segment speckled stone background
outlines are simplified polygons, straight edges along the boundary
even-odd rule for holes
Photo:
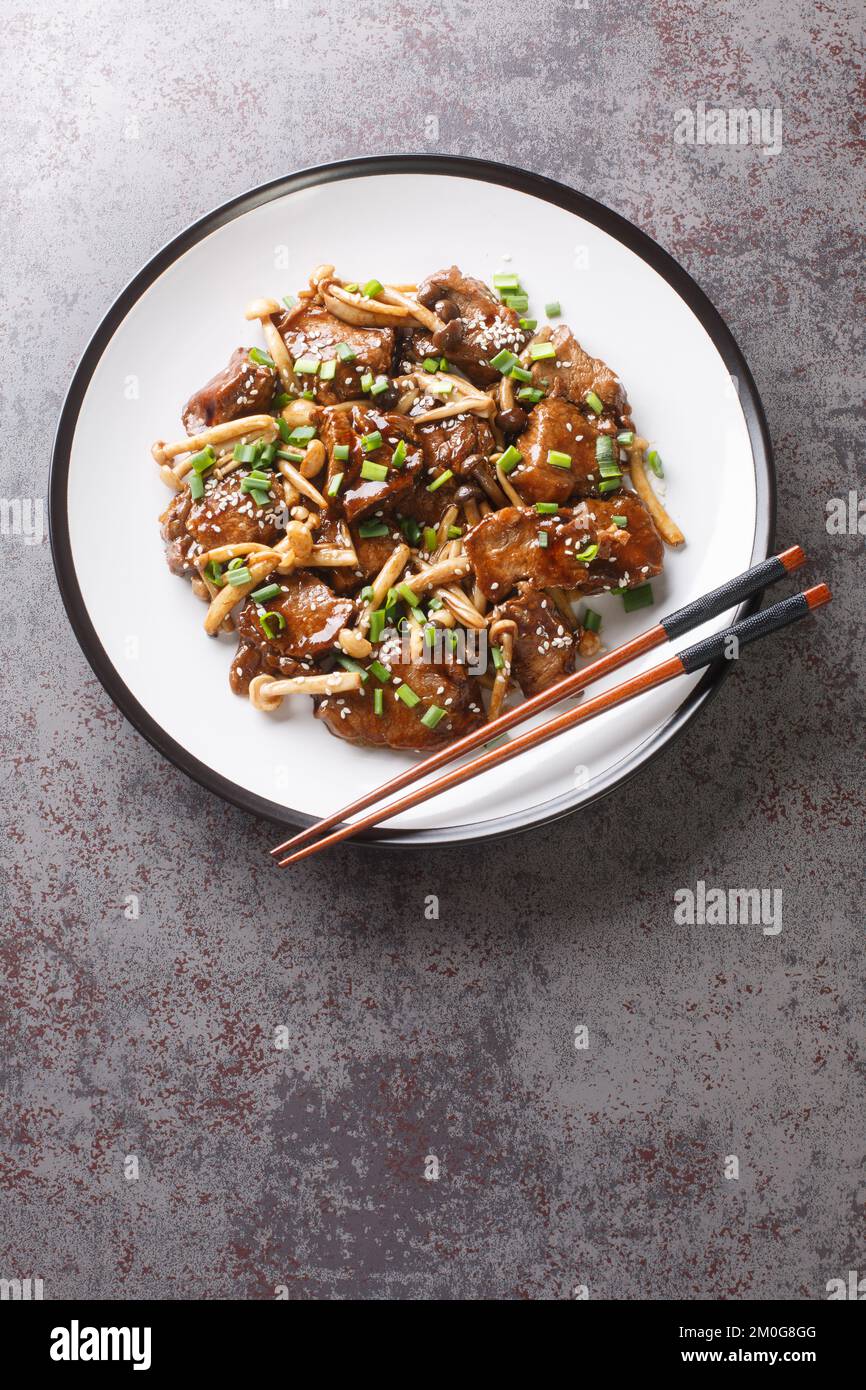
[[[743,347],[763,396],[779,465],[779,541],[802,540],[836,593],[834,609],[786,641],[752,651],[687,735],[626,787],[582,815],[499,845],[377,859],[352,848],[277,879],[262,860],[271,829],[220,803],[165,763],[111,706],[77,646],[61,609],[47,547],[2,534],[5,1022],[0,1276],[41,1276],[47,1297],[271,1298],[280,1285],[294,1298],[568,1298],[665,1299],[824,1298],[827,1279],[866,1269],[863,1071],[863,536],[827,533],[826,502],[865,485],[855,325],[863,316],[858,209],[864,195],[856,1],[691,2],[340,3],[3,2],[3,352],[3,498],[45,497],[52,430],[69,376],[91,332],[122,286],[162,243],[217,203],[292,168],[361,153],[433,150],[490,157],[547,173],[602,200],[656,237],[709,292]],[[673,894],[697,882],[783,889],[783,931],[675,925]],[[676,144],[673,112],[699,103],[781,109],[782,152]],[[725,1180],[725,1155],[739,1157],[740,1179]],[[428,894],[439,896],[439,920],[424,917]]]

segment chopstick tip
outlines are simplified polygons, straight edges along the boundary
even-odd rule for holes
[[[810,609],[813,610],[832,601],[832,593],[827,584],[821,583],[804,592],[804,596]]]
[[[786,571],[790,572],[804,564],[807,558],[804,549],[799,545],[794,545],[785,550],[779,557]]]

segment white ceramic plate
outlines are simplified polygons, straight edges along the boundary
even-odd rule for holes
[[[305,700],[285,702],[278,716],[267,717],[231,693],[227,679],[233,639],[209,640],[202,630],[203,606],[166,566],[156,518],[169,499],[149,451],[153,440],[177,435],[182,404],[238,347],[260,341],[242,311],[252,297],[297,291],[317,262],[332,261],[345,276],[411,282],[451,262],[489,282],[497,270],[517,270],[536,311],[555,298],[583,346],[612,365],[625,383],[639,431],[653,441],[666,463],[665,501],[688,538],[683,550],[667,553],[665,574],[653,582],[657,606],[627,616],[617,596],[591,600],[603,614],[605,643],[617,643],[765,557],[772,539],[774,482],[762,410],[747,368],[722,320],[690,278],[652,241],[607,209],[555,183],[499,165],[436,156],[352,161],[292,175],[235,200],[188,229],[144,268],[112,308],[85,353],[64,406],[54,451],[51,486],[52,541],[59,583],[76,633],[98,677],[124,713],[166,756],[207,787],[250,810],[293,826],[331,811],[405,767],[407,755],[356,748],[331,736]],[[611,789],[662,747],[693,716],[722,675],[719,669],[672,684],[394,820],[374,841],[449,841],[501,834],[555,817]],[[682,647],[730,623],[733,611],[678,644]]]

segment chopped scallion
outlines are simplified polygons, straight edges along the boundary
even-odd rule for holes
[[[391,466],[395,468],[401,468],[406,459],[407,455],[407,446],[405,440],[400,439],[392,454],[391,462]]]
[[[248,354],[250,360],[257,365],[266,367],[273,371],[275,368],[275,363],[272,357],[267,353],[257,347],[253,347]]]
[[[327,495],[330,497],[335,497],[339,494],[344,478],[344,472],[339,472],[334,475],[330,481],[327,488]]]
[[[341,342],[336,345],[336,352],[341,361],[346,362],[350,362],[356,360],[357,354],[347,343]]]
[[[420,722],[427,728],[432,730],[436,728],[441,719],[445,717],[446,711],[442,708],[434,704],[430,706],[426,712],[422,717]]]
[[[545,304],[545,313],[548,318],[552,318],[561,316],[561,307],[559,301],[553,301]]]
[[[407,684],[403,683],[396,689],[396,696],[400,699],[410,708],[414,708],[420,702],[420,698]]]
[[[624,609],[627,613],[653,605],[654,599],[652,588],[649,582],[632,589],[625,589],[622,594],[623,604]]]
[[[384,705],[384,691],[380,688],[376,688],[373,692],[373,707],[374,715],[380,717],[383,715]]]
[[[382,521],[373,521],[361,522],[358,528],[360,537],[364,539],[372,539],[388,535],[388,527]]]
[[[281,592],[279,583],[272,583],[251,593],[251,598],[257,602],[264,602],[276,596]]]
[[[603,403],[595,391],[587,391],[584,398],[586,402],[595,413],[600,415],[604,408]]]
[[[384,286],[376,279],[371,279],[365,285],[362,292],[364,297],[369,298],[376,298],[382,293]]]
[[[558,450],[549,450],[547,456],[547,463],[557,468],[568,469],[572,468],[572,458],[570,455]]]
[[[349,446],[345,444],[334,445],[332,453],[334,461],[347,461],[349,457]]]
[[[381,482],[386,480],[388,475],[388,469],[386,465],[373,462],[368,460],[363,463],[361,468],[360,475],[363,480]]]
[[[492,358],[489,365],[503,374],[509,373],[513,367],[519,364],[519,359],[514,353],[504,348]]]
[[[557,502],[539,502],[535,504],[536,511],[540,514],[556,514],[559,510]]]
[[[319,374],[321,381],[329,381],[334,379],[336,374],[337,364],[336,357],[322,362]]]
[[[391,671],[377,659],[370,663],[368,670],[383,684],[387,684],[391,678]],[[371,635],[371,641],[373,640]]]
[[[368,453],[373,452],[377,450],[382,446],[383,440],[380,430],[376,430],[362,437],[361,441],[363,452]]]
[[[510,444],[507,449],[503,452],[498,461],[498,466],[505,474],[509,474],[522,460],[522,454]]]
[[[369,639],[371,643],[377,643],[381,638],[385,623],[385,611],[382,609],[371,611],[369,625]]]
[[[296,360],[294,364],[294,371],[296,375],[301,374],[316,375],[319,371],[321,364],[320,360],[312,357],[303,357]]]
[[[596,633],[600,630],[602,622],[601,614],[594,610],[587,608],[584,613],[581,620],[583,628],[587,631]]]
[[[537,361],[554,358],[556,357],[556,349],[552,343],[548,342],[530,344],[529,353],[531,360]]]
[[[656,450],[650,450],[646,457],[646,462],[656,476],[660,478],[664,477],[664,471],[661,458]]]
[[[437,548],[438,540],[436,529],[428,526],[424,528],[423,535],[424,543],[424,547],[427,552],[431,553]]]
[[[584,564],[589,564],[597,556],[600,546],[596,543],[591,543],[585,547],[582,551],[575,553],[574,558],[577,562]]]
[[[439,489],[442,485],[453,477],[453,473],[451,469],[447,469],[436,478],[428,485],[426,491],[433,492]]]

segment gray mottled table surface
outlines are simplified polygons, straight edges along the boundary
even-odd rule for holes
[[[862,534],[827,531],[828,503],[863,487],[862,376],[856,357],[863,167],[856,93],[859,5],[617,0],[538,4],[276,3],[3,3],[3,402],[4,968],[6,973],[0,1277],[42,1277],[46,1296],[297,1298],[824,1298],[827,1281],[865,1267],[862,976],[864,836]],[[270,830],[198,789],[158,756],[115,710],[81,655],[60,606],[47,543],[29,545],[12,503],[45,498],[52,430],[72,368],[104,311],[134,271],[185,224],[248,187],[301,166],[350,155],[424,150],[476,155],[535,169],[593,195],[645,229],[687,267],[721,310],[746,354],[763,396],[779,467],[779,540],[803,540],[837,595],[833,610],[782,644],[754,650],[699,719],[653,766],[592,810],[516,840],[437,855],[408,851],[375,878],[364,853],[350,848],[275,885],[260,858]],[[782,890],[782,930],[676,924],[674,893],[697,884]],[[699,105],[766,109],[782,147],[711,145],[674,138]]]

